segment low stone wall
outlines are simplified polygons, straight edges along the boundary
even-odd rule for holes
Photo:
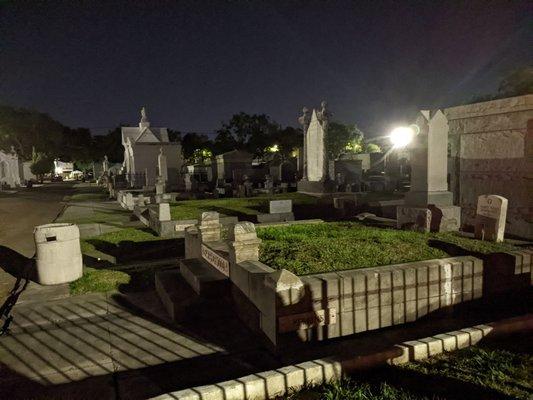
[[[483,281],[481,259],[466,256],[356,270],[343,271],[299,277],[285,270],[277,271],[258,261],[246,261],[230,266],[230,278],[234,286],[232,292],[244,321],[253,329],[262,331],[274,345],[281,345],[296,338],[300,341],[323,340],[414,321],[436,310],[481,297]]]
[[[484,291],[484,295],[492,296],[504,294],[510,291],[514,291],[526,289],[533,284],[533,249],[525,249],[511,252],[487,254],[484,258],[484,263],[486,267],[484,273],[485,286]]]
[[[133,210],[136,217],[144,224],[155,232],[156,232],[158,236],[172,238],[181,238],[185,236],[185,232],[187,228],[192,227],[199,223],[198,219],[174,220],[160,220],[159,209],[160,205],[164,205],[165,203],[144,206],[136,205]],[[238,222],[238,218],[233,216],[224,216],[220,218],[220,223],[224,226],[228,226]]]
[[[229,264],[228,278],[231,282],[231,292],[238,315],[250,328],[262,334],[270,344],[279,347],[297,341],[319,341],[414,321],[436,310],[482,297],[483,288],[483,260],[470,256],[455,257],[379,267],[309,275],[299,277],[286,270],[275,270],[258,261],[260,240],[256,235],[254,223],[246,222],[237,223],[230,232],[226,245],[227,253],[217,252],[220,247],[220,232],[210,238],[209,230],[216,230],[216,222],[201,221],[199,225],[185,230],[186,259],[201,258],[220,270],[213,258],[225,258]]]

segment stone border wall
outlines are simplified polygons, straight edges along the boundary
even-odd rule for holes
[[[262,334],[269,344],[277,347],[289,344],[293,341],[319,341],[414,321],[436,310],[480,298],[483,292],[483,260],[470,256],[455,257],[370,268],[309,275],[300,277],[286,270],[276,270],[258,261],[260,240],[256,237],[255,225],[249,222],[239,222],[231,229],[227,241],[231,293],[239,316],[250,328]],[[209,229],[214,229],[210,221],[201,221],[199,225],[185,229],[185,258],[202,258],[213,265],[212,260],[203,257],[202,247],[215,249],[220,248],[220,236],[209,238]]]

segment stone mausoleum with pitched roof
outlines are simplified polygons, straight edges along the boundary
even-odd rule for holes
[[[123,170],[131,187],[154,187],[158,176],[166,178],[166,185],[168,189],[173,190],[179,189],[180,185],[180,174],[184,161],[182,151],[181,143],[177,142],[170,142],[168,135],[167,128],[156,127],[152,127],[147,118],[144,106],[141,111],[141,120],[138,127],[122,127],[122,144],[124,147],[124,159]],[[166,175],[163,171],[159,171],[159,164],[158,159],[161,153],[166,159]]]

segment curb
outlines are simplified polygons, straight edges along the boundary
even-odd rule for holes
[[[398,365],[417,360],[421,360],[439,354],[465,348],[476,344],[486,337],[492,338],[505,335],[519,331],[533,331],[533,313],[522,316],[465,328],[416,340],[403,342],[383,351],[363,356],[358,356],[347,359],[333,358],[326,358],[309,361],[268,371],[261,372],[236,379],[210,385],[200,386],[164,394],[151,398],[155,400],[261,400],[284,395],[300,387],[308,385],[318,385],[333,380],[339,379],[343,374],[387,364]]]

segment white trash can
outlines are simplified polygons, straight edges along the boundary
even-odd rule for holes
[[[52,285],[70,282],[80,278],[83,274],[83,267],[81,250],[79,229],[77,225],[69,223],[53,223],[35,227],[34,231],[34,235],[36,247],[36,256],[37,278],[39,283],[43,285]]]

